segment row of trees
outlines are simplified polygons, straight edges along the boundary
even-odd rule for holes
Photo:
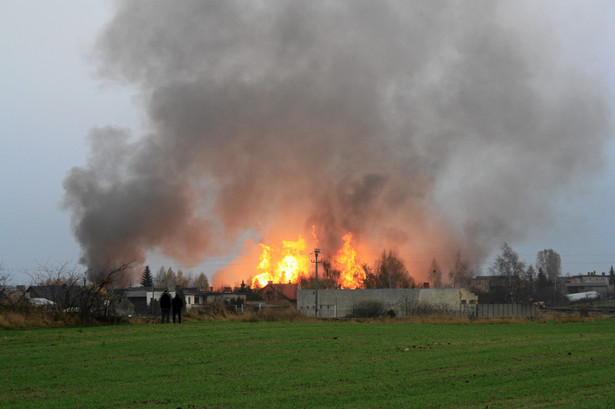
[[[490,275],[501,277],[504,285],[500,286],[498,297],[502,298],[506,302],[515,302],[533,297],[543,299],[551,299],[557,296],[557,282],[561,272],[561,259],[558,253],[551,249],[546,249],[538,252],[535,264],[526,264],[508,244],[504,243],[499,254],[489,268]],[[132,265],[126,264],[103,271],[78,274],[74,268],[70,271],[67,265],[61,265],[51,268],[41,268],[37,277],[33,277],[33,282],[39,285],[77,285],[86,286],[86,276],[92,289],[96,288],[95,293],[100,294],[104,288],[111,286],[119,287],[130,276],[135,277],[131,271]],[[400,258],[393,251],[383,251],[373,265],[363,265],[362,288],[412,288],[418,285]],[[209,289],[209,280],[203,272],[196,276],[161,266],[154,275],[147,265],[142,274],[140,284],[146,287],[194,287],[204,290]],[[445,276],[435,257],[429,266],[427,273],[432,288],[451,287],[468,287],[477,273],[469,264],[458,251],[447,274],[448,279],[445,284]],[[339,288],[340,272],[333,268],[330,260],[323,260],[323,273],[319,279],[319,288]],[[314,286],[314,277],[302,277],[300,284],[306,289]],[[0,287],[4,287],[2,281],[8,280],[8,275],[0,262]]]
[[[489,270],[492,275],[502,277],[503,285],[498,287],[499,294],[494,294],[504,301],[512,303],[532,298],[536,298],[544,301],[557,302],[562,301],[564,293],[562,288],[557,288],[558,280],[561,275],[561,256],[552,249],[546,249],[538,252],[535,265],[527,264],[519,258],[518,254],[505,242],[501,248],[501,252],[495,259]]]
[[[152,274],[149,266],[145,266],[141,279],[140,284],[145,287],[185,287],[183,288],[194,287],[204,290],[209,290],[209,282],[207,277],[202,271],[199,275],[194,276],[190,273],[185,274],[182,270],[175,271],[171,268],[166,269],[162,265],[154,276]]]
[[[538,252],[535,265],[527,264],[519,259],[519,255],[508,244],[504,243],[499,254],[489,268],[490,274],[494,276],[502,276],[508,281],[509,301],[514,302],[528,296],[543,294],[548,291],[554,292],[558,279],[561,275],[561,257],[557,252],[551,249],[546,249]],[[365,277],[364,288],[403,288],[414,287],[416,284],[403,263],[393,252],[384,251],[372,266],[364,265]],[[430,285],[434,288],[451,287],[457,288],[469,286],[473,278],[477,275],[478,271],[472,268],[469,262],[463,259],[460,252],[457,252],[447,276],[449,282],[445,282],[445,274],[434,257],[427,272]],[[522,287],[526,287],[529,282],[530,291],[519,291]]]
[[[516,302],[533,298],[552,301],[561,299],[561,292],[557,287],[558,279],[561,275],[561,257],[557,252],[551,249],[547,249],[537,252],[536,264],[528,264],[521,260],[518,254],[508,244],[504,243],[499,254],[488,268],[490,275],[498,277],[500,285],[494,287],[497,293],[493,296],[501,302]],[[371,265],[363,265],[363,288],[411,288],[418,285],[400,258],[393,251],[383,251],[379,258]],[[434,257],[426,273],[431,287],[435,288],[450,287],[469,287],[479,272],[471,267],[470,263],[462,258],[461,253],[457,252],[450,269],[446,275]],[[339,282],[340,272],[334,269],[328,260],[323,260],[324,271],[319,279],[319,288],[339,288]],[[312,288],[314,284],[314,277],[302,277],[300,284],[305,288]]]
[[[551,249],[546,249],[538,252],[535,265],[526,265],[526,263],[520,260],[518,253],[513,250],[506,242],[501,248],[501,252],[494,261],[489,270],[492,275],[500,275],[510,277],[519,277],[531,281],[535,280],[540,276],[551,282],[556,282],[561,275],[561,257],[557,252]]]

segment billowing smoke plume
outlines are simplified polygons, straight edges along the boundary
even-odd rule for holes
[[[66,206],[72,213],[72,226],[82,249],[82,262],[93,268],[113,260],[143,262],[147,251],[159,251],[189,267],[229,251],[247,230],[269,242],[310,236],[315,225],[320,247],[334,253],[346,232],[352,232],[357,246],[377,253],[385,248],[395,250],[406,260],[459,252],[476,263],[504,242],[522,238],[534,224],[549,222],[553,200],[599,170],[609,129],[606,99],[601,84],[561,63],[548,27],[536,27],[496,1],[223,1],[134,1],[118,3],[119,9],[100,37],[95,50],[101,76],[136,88],[147,113],[149,133],[132,138],[128,130],[109,127],[91,132],[92,153],[86,166],[72,169],[65,180]],[[219,277],[234,283],[238,280],[229,275]]]

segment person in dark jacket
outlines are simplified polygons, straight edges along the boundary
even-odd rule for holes
[[[161,323],[169,323],[169,316],[172,302],[171,297],[167,290],[165,290],[161,296],[160,299],[161,319]]]
[[[176,314],[178,318],[178,323],[181,323],[181,312],[184,304],[182,299],[177,292],[176,294],[172,301],[172,307],[173,323],[177,322],[176,321]]]

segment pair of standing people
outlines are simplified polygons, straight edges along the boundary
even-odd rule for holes
[[[169,292],[165,290],[161,296],[160,300],[161,316],[161,323],[169,323],[170,310],[172,310],[173,319],[173,323],[177,322],[176,321],[176,316],[178,319],[178,323],[181,323],[181,312],[184,304],[181,298],[177,292],[175,296],[172,300]]]

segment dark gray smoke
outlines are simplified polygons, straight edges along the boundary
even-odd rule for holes
[[[562,62],[549,28],[534,27],[504,3],[490,1],[223,1],[131,1],[118,3],[118,11],[102,33],[95,50],[100,76],[137,88],[146,111],[151,132],[132,139],[127,130],[108,127],[91,132],[92,153],[86,166],[72,169],[64,182],[66,207],[72,212],[72,227],[82,249],[82,262],[93,268],[113,260],[143,262],[147,251],[160,251],[189,267],[228,251],[246,230],[257,232],[267,241],[310,236],[314,224],[322,247],[334,254],[344,233],[353,232],[355,241],[376,254],[386,247],[394,249],[407,260],[461,252],[476,263],[504,241],[520,240],[534,225],[548,223],[555,198],[592,176],[603,165],[601,152],[610,133],[607,102],[601,83]]]

